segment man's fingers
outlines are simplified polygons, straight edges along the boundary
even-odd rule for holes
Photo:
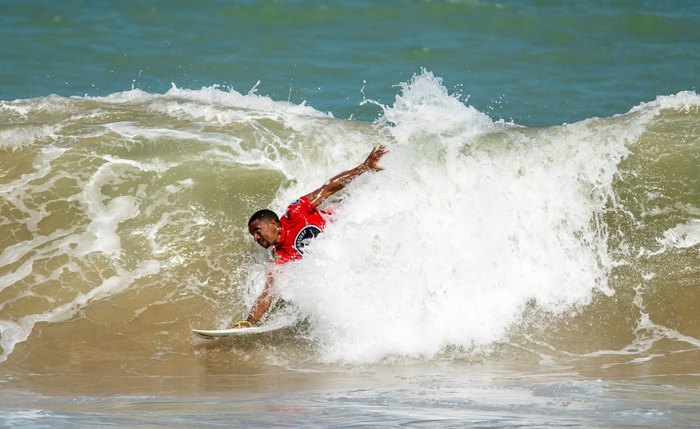
[[[381,146],[374,147],[371,152],[370,154],[370,158],[371,158],[378,161],[387,151],[386,147],[383,145],[379,145]]]
[[[250,321],[246,320],[242,320],[235,323],[232,328],[236,329],[247,328],[253,327],[253,325]]]
[[[365,165],[370,169],[376,171],[380,171],[384,169],[377,164],[383,155],[384,156],[387,152],[385,145],[380,145],[373,148],[365,161]]]

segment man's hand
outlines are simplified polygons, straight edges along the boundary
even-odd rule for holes
[[[385,145],[381,145],[373,148],[371,152],[363,163],[364,169],[375,171],[380,171],[384,169],[378,165],[379,160],[388,152]]]
[[[233,327],[230,329],[235,329],[250,328],[254,326],[250,321],[246,320],[242,320],[237,322],[232,326]]]

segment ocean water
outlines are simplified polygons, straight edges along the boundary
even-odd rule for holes
[[[418,1],[359,2],[261,1],[174,1],[99,3],[73,0],[64,2],[4,1],[0,21],[0,392],[0,426],[5,427],[516,427],[690,427],[700,425],[700,250],[700,4],[696,2]],[[286,304],[270,317],[293,317],[291,327],[256,337],[207,341],[191,335],[191,328],[226,327],[243,316],[262,288],[268,254],[251,240],[244,222],[259,207],[282,212],[290,201],[358,163],[379,143],[389,147],[381,172],[364,175],[329,202],[335,217],[302,259],[277,271],[277,292]]]

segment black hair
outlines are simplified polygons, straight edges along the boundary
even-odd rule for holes
[[[279,218],[276,213],[268,209],[263,209],[254,213],[248,221],[248,225],[257,220],[269,222],[270,220],[274,220],[275,222],[279,223]]]

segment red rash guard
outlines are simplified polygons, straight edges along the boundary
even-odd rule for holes
[[[303,251],[303,247],[308,244],[309,240],[317,236],[323,229],[325,225],[325,221],[320,211],[319,212],[306,196],[291,203],[288,208],[285,214],[280,220],[281,229],[280,234],[280,240],[278,244],[273,247],[272,258],[273,262],[277,264],[282,264],[302,258]]]

